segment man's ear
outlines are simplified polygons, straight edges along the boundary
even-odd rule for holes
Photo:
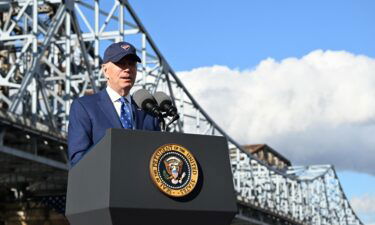
[[[110,79],[109,78],[106,73],[107,69],[107,68],[106,64],[102,64],[102,70],[104,75],[106,79]]]

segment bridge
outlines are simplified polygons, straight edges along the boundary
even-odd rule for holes
[[[138,76],[134,88],[147,88],[150,92],[163,91],[171,96],[180,113],[180,120],[172,125],[171,132],[179,132],[225,136],[228,142],[233,178],[239,210],[232,224],[265,224],[356,225],[363,224],[353,210],[343,191],[333,165],[293,166],[280,170],[265,163],[247,152],[212,119],[192,96],[180,80],[149,34],[134,10],[127,0],[0,0],[0,203],[0,224],[5,224],[3,220],[13,209],[20,218],[28,217],[21,211],[27,209],[38,209],[46,199],[65,195],[68,166],[66,136],[70,106],[74,98],[95,92],[104,86],[106,82],[100,68],[102,51],[110,42],[126,40],[135,44],[142,61],[138,68]],[[63,208],[54,208],[63,213]]]

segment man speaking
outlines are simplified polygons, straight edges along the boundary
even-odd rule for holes
[[[157,118],[138,108],[129,93],[134,84],[137,73],[137,62],[142,62],[136,54],[134,46],[126,42],[118,42],[110,45],[105,51],[103,59],[102,71],[107,80],[107,87],[103,90],[95,94],[78,98],[73,101],[71,108],[69,117],[68,136],[68,145],[69,159],[71,166],[75,165],[93,146],[99,142],[101,138],[105,135],[105,131],[109,128],[138,129],[145,130],[160,131],[159,122]]]

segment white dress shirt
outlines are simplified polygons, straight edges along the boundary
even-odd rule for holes
[[[120,119],[121,115],[121,104],[120,99],[122,96],[120,95],[110,87],[108,86],[107,85],[106,90],[114,106],[119,117]],[[130,110],[133,126],[133,130],[135,127],[135,126],[133,114],[132,110]],[[127,100],[130,104],[131,102],[131,98],[129,93],[128,95],[124,96]]]

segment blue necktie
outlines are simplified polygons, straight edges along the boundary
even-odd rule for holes
[[[131,107],[127,99],[123,97],[120,98],[121,106],[121,113],[120,120],[122,124],[122,126],[126,129],[132,129],[133,127],[131,115],[130,109],[131,111]]]

